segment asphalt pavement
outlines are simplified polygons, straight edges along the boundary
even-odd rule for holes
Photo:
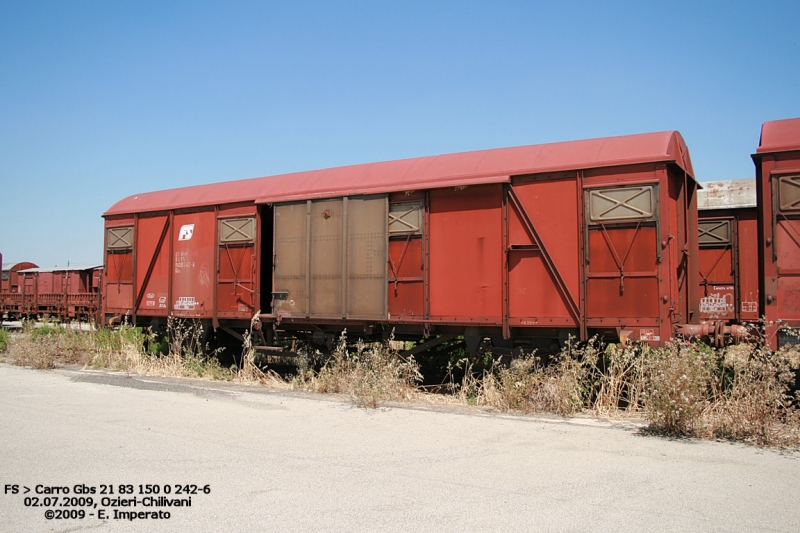
[[[568,531],[796,531],[800,529],[800,455],[728,443],[674,440],[642,435],[636,423],[613,423],[593,419],[511,415],[464,407],[409,405],[364,409],[341,397],[214,382],[149,377],[75,369],[40,371],[0,364],[0,531],[44,531]]]

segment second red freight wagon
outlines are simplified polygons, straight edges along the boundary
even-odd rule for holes
[[[798,343],[798,335],[785,332],[784,327],[800,328],[800,118],[764,122],[758,148],[752,157],[755,164],[758,205],[759,258],[761,266],[760,293],[762,314],[767,321],[767,335],[773,349],[786,342]]]

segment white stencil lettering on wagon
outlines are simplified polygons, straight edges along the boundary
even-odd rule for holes
[[[181,226],[178,239],[180,241],[186,241],[191,240],[194,230],[194,224],[186,224]]]

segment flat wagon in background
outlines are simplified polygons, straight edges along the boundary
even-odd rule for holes
[[[700,318],[704,321],[722,321],[730,323],[758,322],[759,316],[758,232],[755,179],[751,179],[735,180],[703,183],[698,195],[699,238]]]
[[[99,313],[101,296],[100,292],[102,267],[98,266],[83,267],[41,268],[33,267],[16,270],[14,278],[15,284],[11,286],[11,291],[0,293],[0,302],[2,302],[2,313],[11,320],[26,318],[40,318],[45,316],[62,321],[96,321]]]
[[[797,337],[786,333],[780,326],[787,326],[795,329],[800,327],[800,118],[764,122],[762,127],[760,141],[757,151],[752,157],[756,168],[756,182],[758,201],[758,227],[759,259],[761,267],[760,292],[762,313],[767,322],[767,331],[773,350],[785,342],[797,342]]]
[[[50,317],[64,321],[96,321],[100,308],[101,266],[71,266],[73,267],[34,268],[18,271],[23,294],[30,297],[30,307],[27,316]]]
[[[326,343],[343,330],[362,337],[430,338],[463,335],[470,349],[489,342],[495,351],[558,345],[571,335],[584,340],[595,334],[662,344],[674,336],[677,326],[699,322],[696,186],[688,150],[679,132],[665,132],[481,151],[359,165],[140,194],[123,199],[106,212],[103,319],[107,324],[127,319],[138,325],[160,327],[169,316],[203,319],[215,328],[239,336],[254,323],[268,346],[280,335],[303,335],[315,342]]]

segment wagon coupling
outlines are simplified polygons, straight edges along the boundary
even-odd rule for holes
[[[743,340],[750,335],[746,327],[739,325],[727,325],[722,321],[717,321],[696,325],[683,324],[678,326],[677,333],[688,337],[708,337],[715,345],[720,346],[724,345],[725,338],[730,337],[737,341]]]

